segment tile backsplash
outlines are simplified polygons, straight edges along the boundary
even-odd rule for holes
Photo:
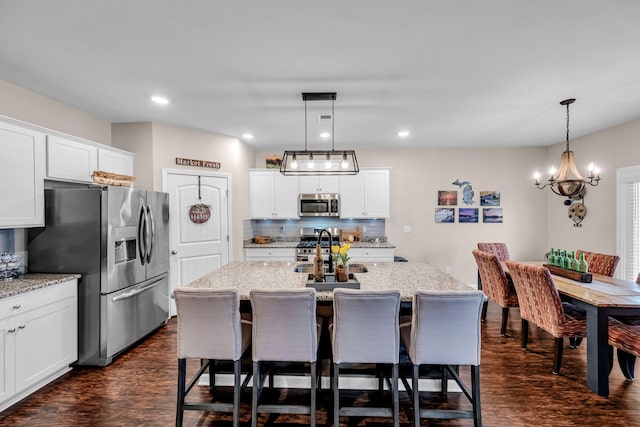
[[[354,229],[358,228],[362,229],[363,241],[378,239],[386,241],[385,226],[385,220],[373,219],[360,219],[318,218],[302,218],[297,220],[244,220],[243,225],[244,240],[249,240],[256,236],[269,236],[275,241],[296,241],[299,237],[299,230],[304,227],[323,228],[336,227],[342,229]]]

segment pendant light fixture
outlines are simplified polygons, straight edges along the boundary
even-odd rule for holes
[[[597,186],[600,180],[599,169],[592,163],[588,164],[589,175],[586,180],[581,176],[576,167],[574,159],[574,153],[570,150],[569,141],[569,107],[576,99],[567,99],[560,102],[560,104],[566,106],[566,148],[561,157],[561,162],[558,171],[553,167],[549,171],[550,177],[545,185],[541,185],[539,180],[540,176],[536,171],[534,176],[536,185],[539,190],[548,187],[556,194],[571,198],[583,198],[586,183],[592,186]]]
[[[285,150],[283,156],[280,171],[283,175],[354,175],[359,173],[359,168],[356,156],[355,151],[351,150],[342,150],[336,151],[334,144],[334,104],[336,97],[336,92],[312,93],[306,93],[302,92],[302,97],[305,107],[305,143],[304,150]],[[307,101],[331,101],[331,150],[307,150]]]

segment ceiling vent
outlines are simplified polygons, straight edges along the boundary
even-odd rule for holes
[[[318,117],[319,124],[322,125],[331,125],[332,123],[332,114],[320,114]]]

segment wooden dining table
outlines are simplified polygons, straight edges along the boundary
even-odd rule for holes
[[[557,275],[552,274],[555,285],[563,299],[586,311],[587,323],[587,384],[591,390],[602,396],[609,396],[609,385],[608,381],[609,373],[608,324],[608,317],[614,315],[633,315],[640,316],[640,285],[632,282],[592,273],[592,283],[583,283]],[[528,263],[542,265],[541,261]],[[508,271],[506,264],[502,262],[504,270]]]

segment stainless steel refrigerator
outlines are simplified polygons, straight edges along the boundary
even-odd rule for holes
[[[112,186],[99,187],[93,186],[80,188],[53,188],[45,190],[45,227],[30,229],[28,233],[29,272],[78,273],[82,275],[79,282],[78,315],[78,365],[105,366],[112,362],[114,357],[148,334],[167,322],[169,299],[168,273],[169,265],[169,194]]]

